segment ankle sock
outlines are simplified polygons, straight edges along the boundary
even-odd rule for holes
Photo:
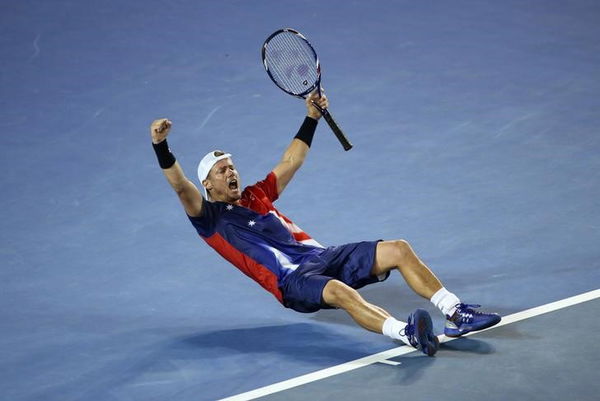
[[[450,292],[443,287],[433,295],[430,300],[436,307],[442,311],[446,317],[451,317],[456,310],[456,305],[460,303],[459,298],[454,294]]]
[[[383,334],[391,338],[396,340],[400,340],[409,346],[410,344],[406,335],[404,335],[404,328],[406,327],[406,323],[399,321],[392,317],[388,317],[384,322],[382,330],[382,334]]]

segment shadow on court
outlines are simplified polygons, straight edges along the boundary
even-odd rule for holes
[[[334,332],[321,325],[316,325],[308,323],[298,323],[288,325],[220,330],[184,337],[170,344],[168,352],[185,357],[190,357],[190,353],[200,359],[211,359],[218,356],[225,349],[243,354],[277,354],[284,358],[313,363],[324,362],[342,363],[350,359],[355,359],[365,356],[362,352],[354,351],[345,344],[339,346],[341,339],[339,333]]]
[[[64,401],[87,399],[117,400],[126,399],[162,399],[175,393],[200,394],[202,399],[215,399],[225,396],[231,387],[231,381],[243,382],[249,371],[258,376],[273,370],[273,365],[280,369],[283,380],[287,364],[298,366],[325,367],[342,363],[365,356],[359,344],[348,348],[349,338],[322,325],[305,323],[239,328],[201,332],[197,328],[189,327],[152,328],[138,331],[110,334],[97,338],[78,338],[71,341],[62,341],[47,347],[41,353],[33,354],[33,360],[39,370],[55,378],[46,381],[47,385],[34,393],[30,399],[60,399]],[[70,377],[53,374],[54,361],[60,361],[61,370],[73,371]]]
[[[453,351],[457,352],[483,355],[495,353],[496,349],[491,343],[484,341],[476,339],[470,338],[461,338],[447,343],[440,344],[440,350],[447,351]]]

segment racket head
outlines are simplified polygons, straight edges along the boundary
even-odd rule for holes
[[[316,88],[320,90],[321,71],[318,57],[316,52],[308,40],[296,30],[289,28],[283,28],[272,33],[265,41],[262,47],[262,59],[264,67],[272,81],[281,89],[288,94],[299,97],[304,97],[310,93]]]

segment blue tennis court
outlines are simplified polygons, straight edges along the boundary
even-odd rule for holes
[[[597,342],[600,280],[600,3],[588,0],[558,1],[326,1],[123,1],[24,0],[0,5],[0,113],[1,145],[0,316],[0,400],[114,401],[251,399],[320,400],[472,399],[595,400],[600,389],[596,374],[600,366]],[[319,53],[331,111],[355,146],[346,153],[323,121],[319,125],[308,159],[276,206],[323,245],[382,239],[406,239],[449,289],[465,301],[516,319],[491,330],[444,343],[432,359],[357,326],[345,312],[330,310],[301,315],[285,308],[201,241],[162,174],[150,144],[149,125],[155,118],[166,117],[174,122],[168,142],[182,167],[194,182],[197,163],[206,152],[216,148],[232,153],[244,186],[262,179],[277,163],[305,116],[304,103],[276,89],[261,65],[260,48],[267,35],[282,27],[292,27],[306,34]],[[403,320],[416,308],[426,308],[433,316],[436,333],[443,333],[443,316],[428,302],[412,292],[398,273],[385,282],[363,288],[361,295]],[[568,299],[574,301],[527,314],[519,313]]]

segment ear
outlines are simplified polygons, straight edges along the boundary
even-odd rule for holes
[[[205,179],[202,183],[202,185],[208,190],[210,190],[214,187],[209,179]]]

